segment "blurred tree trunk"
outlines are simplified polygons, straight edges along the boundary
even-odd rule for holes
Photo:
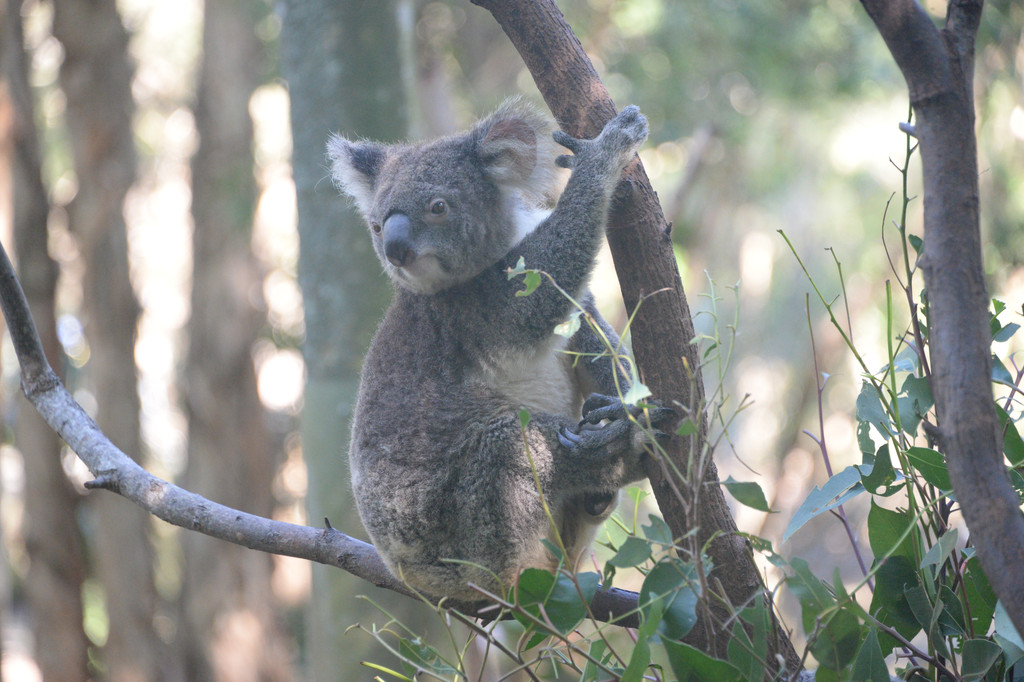
[[[25,478],[23,535],[30,566],[25,579],[26,596],[31,609],[36,661],[45,680],[87,680],[87,640],[84,633],[81,594],[84,566],[76,512],[79,498],[61,468],[61,441],[23,397],[19,396],[14,439],[24,458]],[[22,283],[49,361],[59,371],[62,357],[56,331],[54,300],[58,268],[47,252],[47,221],[49,202],[42,178],[40,149],[21,24],[21,0],[9,0],[3,10],[2,47],[3,74],[9,99],[9,129],[4,133],[10,157],[10,180],[14,238]]]
[[[66,97],[66,118],[79,190],[68,208],[69,227],[77,238],[85,266],[82,310],[91,353],[87,374],[98,405],[96,421],[113,442],[132,456],[140,456],[139,405],[134,351],[138,307],[129,278],[126,231],[122,208],[125,197],[135,177],[136,163],[132,129],[133,103],[130,90],[133,70],[127,55],[128,37],[113,0],[54,0],[53,34],[65,48],[59,78]],[[105,593],[109,630],[103,659],[110,681],[161,680],[168,662],[154,628],[156,594],[152,574],[152,551],[148,534],[149,516],[113,495],[94,495],[89,497],[96,568]]]
[[[294,150],[293,167],[297,194],[300,242],[299,278],[304,300],[306,336],[304,354],[308,375],[302,419],[303,449],[309,473],[308,510],[313,523],[326,518],[347,532],[358,533],[360,525],[351,495],[347,456],[351,414],[363,356],[390,293],[362,221],[325,179],[325,143],[331,131],[388,140],[403,138],[407,132],[407,107],[395,0],[286,0],[282,36],[282,70],[289,83]],[[382,620],[378,611],[355,595],[365,594],[418,631],[429,636],[426,619],[436,620],[415,602],[378,589],[340,571],[321,566],[313,566],[313,592],[308,629],[311,680],[347,680],[367,677],[359,662],[368,658],[386,662],[391,656],[361,632],[342,637],[348,623]]]
[[[261,6],[244,0],[206,0],[201,63],[195,116],[200,143],[192,162],[193,278],[189,351],[184,380],[189,430],[188,462],[184,485],[193,491],[238,509],[269,517],[273,510],[272,482],[276,466],[274,445],[257,392],[251,346],[266,322],[261,289],[261,272],[250,247],[256,190],[253,168],[253,124],[248,110],[250,97],[259,83],[263,49],[254,32]],[[290,680],[289,649],[276,622],[271,595],[272,556],[189,532],[182,537],[185,557],[180,631],[188,680]]]

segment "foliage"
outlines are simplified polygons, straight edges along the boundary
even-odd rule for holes
[[[633,522],[616,513],[608,523],[603,543],[611,552],[602,574],[527,570],[498,602],[513,625],[474,625],[472,636],[506,655],[532,678],[601,679],[757,680],[785,678],[766,657],[774,595],[784,589],[798,601],[805,640],[804,662],[817,661],[816,680],[890,680],[891,668],[907,680],[1016,680],[1024,644],[995,598],[963,529],[942,450],[935,438],[935,416],[929,382],[927,294],[914,279],[924,241],[907,231],[907,168],[915,150],[909,137],[902,172],[904,183],[900,217],[894,222],[901,257],[890,260],[909,322],[897,334],[893,286],[886,286],[887,356],[874,370],[855,344],[852,328],[842,325],[838,299],[827,300],[814,278],[807,275],[818,299],[862,370],[862,384],[854,404],[861,463],[842,469],[814,488],[790,519],[783,542],[827,512],[845,528],[863,575],[852,587],[835,572],[829,579],[816,575],[804,557],[783,558],[766,539],[750,536],[753,547],[786,576],[775,591],[744,605],[726,605],[731,617],[716,624],[732,633],[727,657],[721,661],[683,642],[710,597],[706,582],[713,566],[690,538],[675,538],[658,515],[639,523],[643,490],[632,490]],[[419,672],[441,679],[467,679],[466,646],[451,646],[459,655],[446,658],[411,634],[391,628],[373,632],[396,638],[403,671],[389,671],[400,680]],[[626,640],[615,628],[590,618],[585,606],[598,587],[637,573],[642,577],[638,601],[639,625]],[[709,421],[717,427],[703,458],[728,440],[728,427],[746,400],[729,410],[729,400],[720,387],[731,361],[732,345],[718,333],[700,338],[704,368],[719,380],[704,409]],[[1014,367],[1013,373],[995,356],[992,381],[1008,390],[998,406],[1003,423],[1007,472],[1024,501],[1024,442],[1017,427],[1021,403],[1016,398],[1024,370]],[[844,503],[868,497],[867,534],[871,560],[864,557],[844,512]],[[759,484],[729,479],[722,484],[742,504],[763,512],[771,511]],[[1004,320],[1005,304],[994,300],[991,321],[992,344],[1006,343],[1020,327]],[[508,276],[525,278],[525,295],[545,283],[546,273],[529,270],[521,262]],[[831,472],[825,431],[814,437]],[[698,430],[692,418],[683,421],[678,435],[689,436]],[[717,315],[717,295],[712,281],[708,314]],[[841,291],[846,292],[841,264],[833,252]],[[678,472],[677,484],[688,485],[693,472]],[[606,350],[628,362],[620,347]],[[574,316],[574,324],[587,323],[584,313]],[[817,384],[820,398],[827,374]],[[735,324],[725,326],[734,336]]]

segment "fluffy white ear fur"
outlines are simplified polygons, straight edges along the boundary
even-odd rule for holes
[[[487,165],[488,172],[499,185],[516,190],[528,205],[542,206],[553,202],[561,190],[561,173],[554,161],[559,153],[559,148],[552,138],[553,122],[530,104],[518,99],[510,99],[477,125],[473,132],[479,136],[478,152]]]
[[[385,147],[377,143],[366,141],[352,142],[336,135],[332,135],[327,144],[327,157],[331,164],[331,173],[334,184],[341,191],[353,198],[358,209],[367,217],[372,206],[374,191],[377,175],[385,154]]]

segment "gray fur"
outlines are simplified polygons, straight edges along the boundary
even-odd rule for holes
[[[389,145],[333,138],[327,147],[336,185],[352,197],[370,225],[376,253],[396,286],[394,298],[366,357],[354,420],[350,454],[353,484],[359,513],[373,542],[393,573],[429,595],[479,599],[467,582],[493,590],[512,584],[518,572],[529,566],[555,567],[539,539],[554,536],[536,488],[531,460],[571,562],[577,562],[591,542],[598,524],[610,513],[619,487],[642,478],[643,439],[627,419],[614,419],[601,427],[580,424],[582,399],[592,391],[613,395],[629,386],[627,377],[607,357],[574,359],[562,350],[596,354],[604,349],[586,323],[568,342],[552,332],[571,312],[571,303],[546,281],[528,297],[514,296],[524,285],[506,274],[522,257],[527,267],[546,271],[568,292],[577,296],[614,344],[616,335],[598,315],[585,288],[603,235],[610,198],[623,170],[647,135],[647,121],[634,106],[624,110],[592,141],[578,141],[556,132],[558,142],[575,153],[561,162],[574,168],[555,209],[547,216],[544,203],[556,190],[555,148],[548,120],[520,103],[507,104],[466,133],[420,144]],[[532,418],[524,433],[518,417],[521,408],[529,409]],[[530,219],[542,221],[529,232]]]

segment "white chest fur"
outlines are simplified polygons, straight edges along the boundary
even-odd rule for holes
[[[551,340],[535,349],[495,354],[487,358],[481,365],[481,381],[490,388],[510,401],[531,411],[539,411],[576,418],[579,407],[579,394],[571,364],[571,356],[560,352],[567,345],[567,339],[553,334]]]

